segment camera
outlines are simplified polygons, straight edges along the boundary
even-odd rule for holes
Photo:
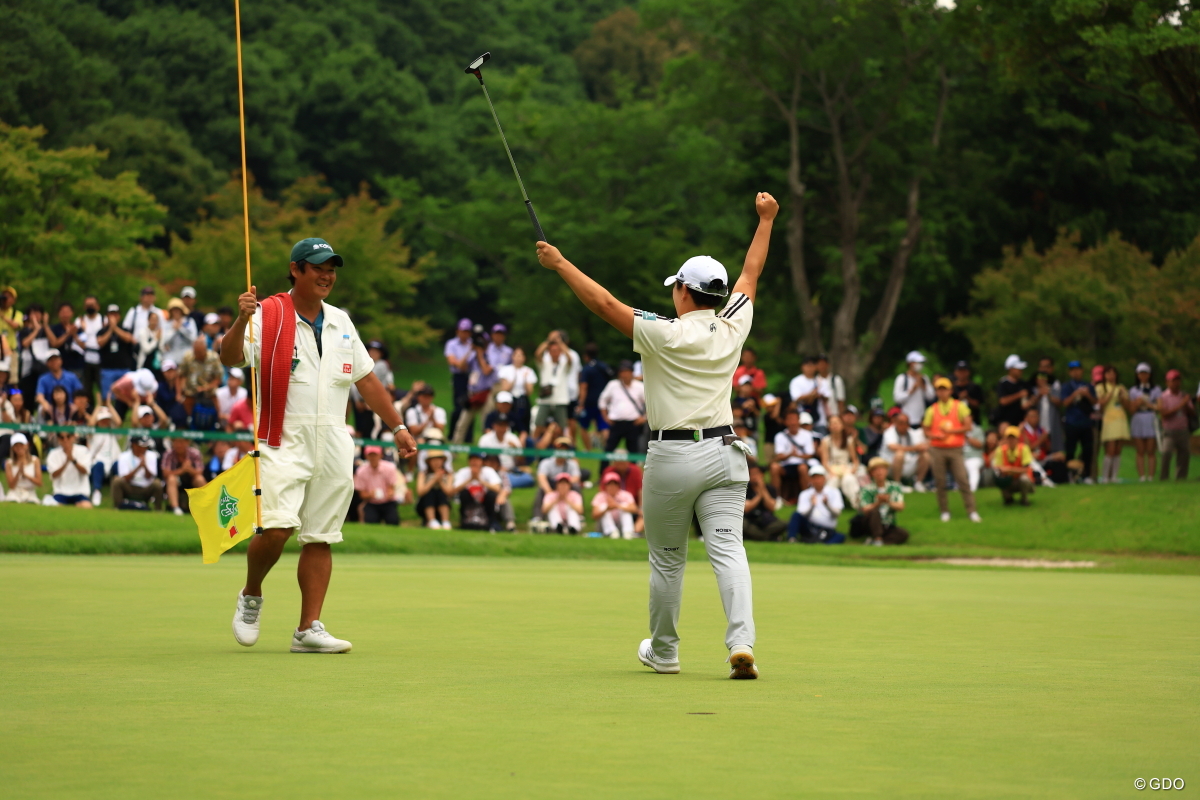
[[[489,341],[485,327],[481,324],[475,323],[472,328],[471,337],[472,342],[475,347],[488,347]]]

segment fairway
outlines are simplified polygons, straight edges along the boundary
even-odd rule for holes
[[[754,567],[762,680],[737,683],[724,678],[723,618],[711,573],[703,563],[690,563],[682,623],[681,676],[657,676],[636,663],[635,648],[645,634],[646,568],[641,563],[383,555],[337,557],[325,620],[334,634],[354,641],[354,653],[332,658],[287,653],[298,605],[293,556],[286,556],[268,583],[262,638],[253,650],[235,645],[228,626],[244,563],[237,555],[205,568],[196,557],[73,557],[2,555],[0,578],[9,623],[0,676],[5,692],[0,724],[0,781],[6,798],[319,797],[799,797],[857,796],[1094,798],[1133,794],[1133,779],[1168,776],[1200,781],[1196,766],[1200,581],[1193,577],[980,570],[902,570],[760,564]]]

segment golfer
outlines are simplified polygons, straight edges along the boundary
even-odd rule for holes
[[[651,573],[649,607],[651,637],[640,643],[638,660],[659,673],[679,673],[677,626],[690,523],[697,516],[728,621],[725,643],[730,652],[730,679],[758,678],[753,651],[755,640],[751,579],[742,539],[742,524],[748,477],[747,446],[733,434],[730,397],[733,375],[752,324],[756,287],[768,252],[770,233],[779,206],[768,193],[759,193],[755,203],[760,221],[731,297],[725,267],[707,255],[691,258],[663,283],[670,286],[678,319],[668,319],[627,307],[564,258],[556,248],[543,241],[536,244],[540,264],[557,272],[587,307],[633,341],[634,350],[642,356],[648,422],[651,429],[643,488],[645,527]],[[715,309],[728,295],[729,301],[719,315]]]
[[[353,442],[346,429],[345,415],[351,383],[394,434],[401,457],[412,457],[417,448],[374,370],[375,366],[346,312],[326,303],[344,260],[322,238],[307,238],[293,246],[289,268],[292,291],[265,299],[260,307],[253,287],[238,298],[239,316],[221,342],[221,361],[228,368],[252,363],[259,379],[263,533],[250,541],[246,584],[238,596],[232,629],[237,642],[250,647],[258,640],[263,597],[262,582],[281,554],[286,541],[295,531],[301,548],[298,571],[301,599],[300,623],[293,636],[291,651],[303,653],[343,653],[351,651],[351,643],[331,636],[319,620],[332,569],[331,544],[342,542],[342,524],[353,493]],[[249,321],[254,325],[253,345],[244,334]]]

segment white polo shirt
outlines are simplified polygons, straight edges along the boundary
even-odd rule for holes
[[[91,458],[86,448],[76,443],[72,452],[72,460],[84,468],[82,473],[74,466],[67,463],[67,457],[64,449],[60,447],[54,449],[47,455],[46,466],[52,477],[53,493],[68,496],[91,495],[90,478]],[[51,474],[61,468],[65,463],[66,467],[56,479]]]
[[[319,352],[314,330],[300,315],[296,315],[295,344],[292,355],[292,367],[285,410],[284,424],[324,424],[344,426],[351,385],[371,373],[375,366],[347,312],[323,302],[324,321],[322,328],[322,344]],[[258,350],[261,344],[261,305],[252,319],[255,341],[252,346],[248,330],[244,343],[242,367],[247,363],[259,366]],[[261,392],[257,395],[261,405],[264,401]]]
[[[634,310],[633,340],[634,350],[642,356],[648,422],[652,430],[673,429],[697,430],[732,424],[733,419],[730,401],[732,378],[753,322],[753,305],[745,294],[735,293],[719,313],[711,309],[690,312],[677,319],[662,318],[652,313]]]

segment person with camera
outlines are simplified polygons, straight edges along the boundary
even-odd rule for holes
[[[570,400],[569,383],[570,359],[559,331],[555,330],[550,332],[546,340],[538,346],[536,353],[540,366],[539,384],[536,414],[534,420],[535,436],[540,437],[550,421],[554,421],[564,431],[569,430],[570,416],[569,408]]]
[[[463,408],[459,410],[454,425],[452,442],[460,444],[473,439],[473,424],[476,415],[486,416],[493,408],[492,391],[497,379],[496,364],[491,363],[489,355],[490,343],[485,327],[480,324],[474,324],[470,332],[470,351],[465,360],[468,371],[468,391]]]

